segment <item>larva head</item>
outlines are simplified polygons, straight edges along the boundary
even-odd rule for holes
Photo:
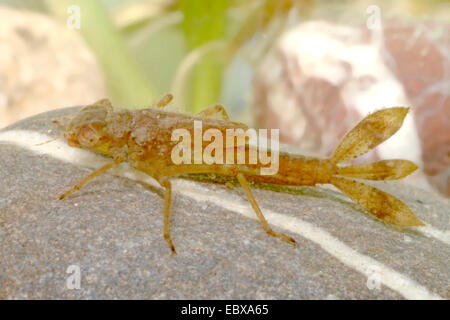
[[[112,111],[112,107],[108,100],[101,100],[91,105],[89,105],[80,110],[71,120],[67,126],[63,127],[65,131],[65,135],[68,145],[84,149],[88,149],[108,155],[108,147],[110,143],[110,139],[107,134],[107,117],[109,112]]]

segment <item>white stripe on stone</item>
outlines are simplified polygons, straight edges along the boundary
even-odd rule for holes
[[[297,218],[277,213],[266,208],[261,208],[270,224],[297,234],[317,244],[324,250],[335,257],[345,265],[368,277],[372,274],[375,268],[378,273],[380,282],[408,299],[443,299],[439,296],[431,293],[424,287],[413,280],[368,256],[361,254],[320,228],[310,223]],[[97,168],[110,160],[94,153],[71,147],[61,140],[38,146],[35,145],[50,140],[49,136],[36,132],[24,130],[12,130],[10,131],[0,132],[0,141],[9,142],[41,154],[49,155],[63,161],[92,168]],[[192,198],[198,201],[206,201],[222,207],[227,210],[236,212],[249,218],[257,219],[249,203],[239,200],[223,193],[219,196],[209,191],[197,183],[181,179],[173,179],[173,191]],[[112,174],[143,182],[155,186],[159,185],[154,179],[143,173],[130,168],[127,164],[112,169],[108,172]],[[430,226],[422,227],[423,233],[448,244],[450,231],[437,230]]]

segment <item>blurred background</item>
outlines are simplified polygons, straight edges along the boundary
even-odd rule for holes
[[[223,103],[233,120],[245,122],[255,127],[280,129],[280,140],[292,149],[323,156],[330,155],[345,133],[367,114],[384,107],[403,105],[412,109],[401,130],[391,139],[363,157],[364,161],[385,158],[407,158],[420,165],[421,170],[406,181],[425,189],[450,197],[450,2],[442,0],[358,1],[324,0],[25,0],[0,0],[0,128],[34,114],[62,107],[87,104],[108,96],[117,107],[136,108],[148,107],[168,92],[174,94],[173,108],[183,112],[196,113],[215,103]]]

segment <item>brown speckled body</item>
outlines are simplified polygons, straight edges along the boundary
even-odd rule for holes
[[[332,174],[336,172],[337,167],[328,160],[302,156],[283,152],[279,152],[279,171],[273,175],[260,175],[261,163],[253,164],[174,164],[171,158],[171,152],[178,142],[171,139],[172,132],[177,129],[186,129],[194,137],[194,120],[201,120],[204,131],[212,128],[220,131],[225,138],[227,129],[249,129],[245,124],[215,119],[205,118],[153,109],[146,109],[133,111],[123,110],[110,114],[105,128],[107,133],[103,136],[104,143],[94,147],[93,151],[112,157],[117,153],[122,153],[127,156],[129,163],[137,169],[143,171],[152,176],[158,175],[171,176],[193,173],[214,173],[233,177],[239,172],[243,172],[248,180],[258,182],[289,185],[306,185],[313,186],[320,183],[329,183]],[[80,147],[77,137],[73,136],[69,141],[70,145]],[[204,141],[202,148],[204,149],[210,142]],[[83,117],[82,121],[85,124],[90,121]],[[245,148],[245,153],[249,153],[248,143]],[[95,125],[95,116],[90,123]],[[92,114],[96,114],[99,110],[92,110]],[[194,150],[193,140],[190,150]],[[223,154],[227,151],[224,145]],[[236,155],[238,146],[234,148]]]
[[[285,185],[303,185],[314,186],[318,184],[331,183],[376,217],[388,223],[403,227],[424,225],[407,206],[397,198],[373,187],[351,179],[352,178],[375,180],[400,179],[418,168],[412,162],[405,160],[384,160],[368,164],[344,166],[340,165],[362,155],[390,137],[400,128],[409,108],[397,107],[380,110],[368,116],[346,135],[331,157],[327,159],[321,159],[280,152],[278,171],[272,175],[262,175],[259,170],[264,166],[259,163],[253,164],[238,164],[174,163],[171,154],[178,141],[172,141],[172,133],[177,129],[185,129],[191,136],[195,136],[194,121],[201,120],[203,132],[209,129],[218,129],[224,138],[228,129],[249,129],[245,124],[230,121],[223,107],[216,105],[196,115],[187,115],[161,110],[172,98],[168,94],[154,108],[132,111],[114,109],[108,100],[102,100],[86,107],[73,117],[67,126],[59,124],[64,130],[69,145],[93,151],[112,158],[112,162],[94,172],[61,197],[61,199],[80,188],[89,180],[122,162],[127,161],[135,168],[155,178],[166,190],[164,216],[164,237],[175,254],[175,250],[169,232],[169,213],[171,201],[171,190],[170,177],[184,174],[203,173],[213,173],[237,178],[266,232],[271,235],[294,244],[294,240],[290,237],[272,230],[265,219],[251,192],[247,180],[258,182]],[[235,156],[238,148],[245,149],[248,156],[250,145],[246,143],[234,146]],[[202,152],[211,141],[203,141],[201,148]],[[227,148],[223,146],[223,154],[227,153]],[[194,150],[193,140],[190,149]]]

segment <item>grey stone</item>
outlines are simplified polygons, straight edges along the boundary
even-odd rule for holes
[[[398,280],[382,273],[383,280],[379,288],[368,286],[368,274],[342,261],[344,253],[330,254],[321,243],[322,239],[314,240],[304,231],[294,232],[274,226],[275,230],[285,232],[297,240],[296,247],[268,236],[257,221],[236,213],[240,207],[249,206],[240,187],[230,188],[220,183],[212,183],[201,177],[179,179],[181,184],[191,186],[190,190],[177,189],[173,196],[171,232],[178,255],[172,255],[163,237],[162,189],[122,177],[106,174],[97,177],[80,190],[62,201],[59,196],[92,171],[84,165],[65,162],[47,153],[39,153],[5,139],[5,133],[14,130],[25,130],[56,136],[61,132],[49,122],[35,119],[61,116],[74,112],[74,108],[54,111],[21,121],[0,131],[0,286],[0,298],[5,299],[238,299],[401,299],[415,297],[414,292],[425,292],[434,297],[449,299],[449,256],[448,231],[450,211],[450,201],[419,189],[394,182],[376,184],[381,188],[405,201],[418,216],[439,233],[394,228],[372,218],[344,195],[333,189],[304,187],[286,188],[255,185],[253,191],[264,212],[275,212],[284,217],[298,219],[324,231],[360,257],[367,257],[409,279],[413,285],[402,291],[391,285]],[[66,282],[73,274],[66,272],[70,265],[81,267],[81,289],[69,289]],[[204,195],[194,190],[205,190]]]

